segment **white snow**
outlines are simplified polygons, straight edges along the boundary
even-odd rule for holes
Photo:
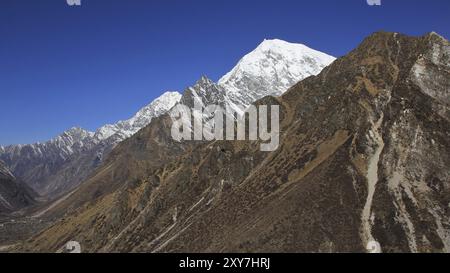
[[[94,137],[100,141],[109,138],[114,135],[117,135],[120,140],[122,140],[131,136],[141,129],[149,124],[153,118],[157,117],[165,113],[173,107],[177,103],[180,101],[182,95],[177,92],[167,92],[162,95],[146,106],[137,112],[133,117],[129,119],[124,121],[120,121],[115,124],[109,124],[102,127],[97,130]]]
[[[278,96],[300,81],[310,76],[319,74],[324,68],[332,63],[335,59],[334,57],[312,49],[302,44],[291,43],[277,39],[272,40],[265,40],[254,50],[243,57],[233,69],[219,80],[218,84],[226,90],[229,98],[234,104],[246,107],[255,101],[267,95]]]

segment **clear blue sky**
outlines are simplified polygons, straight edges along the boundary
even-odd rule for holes
[[[166,90],[183,90],[204,74],[215,80],[232,68],[243,55],[253,49],[265,38],[278,38],[293,42],[298,42],[339,57],[357,46],[364,37],[377,30],[395,31],[415,35],[420,35],[433,30],[448,38],[450,34],[450,0],[382,0],[382,7],[369,7],[365,0],[291,0],[159,0],[82,0],[82,7],[69,7],[64,0],[0,0],[0,145],[44,141],[73,126],[94,130],[101,125],[130,117],[139,109]]]

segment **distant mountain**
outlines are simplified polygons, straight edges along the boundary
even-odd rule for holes
[[[50,196],[59,195],[73,189],[95,169],[115,146],[149,124],[152,119],[163,114],[180,101],[185,104],[193,106],[193,100],[201,100],[203,105],[214,104],[219,104],[224,107],[228,106],[239,113],[256,100],[268,95],[279,95],[300,80],[319,73],[323,68],[332,62],[335,58],[300,44],[294,44],[279,40],[265,40],[256,49],[247,55],[228,73],[217,83],[203,76],[194,86],[187,88],[183,95],[176,92],[168,92],[142,109],[132,119],[101,127],[95,132],[89,132],[80,128],[72,128],[61,135],[45,143],[0,147],[0,160],[4,161],[14,174],[41,194]]]
[[[149,124],[154,117],[157,117],[165,113],[172,108],[175,104],[179,102],[181,98],[181,94],[177,92],[167,92],[140,110],[131,118],[125,121],[119,121],[118,123],[111,125],[106,125],[100,128],[95,132],[94,137],[97,141],[102,141],[116,135],[117,142],[123,140],[131,136],[141,129]]]
[[[138,112],[131,119],[111,125],[106,125],[100,128],[95,132],[90,132],[80,128],[73,128],[65,132],[48,142],[24,145],[13,145],[5,147],[0,147],[0,157],[14,174],[42,195],[51,195],[63,193],[76,187],[101,161],[104,156],[118,143],[129,137],[150,123],[152,119],[164,113],[173,107],[181,99],[181,94],[174,92],[166,92]]]
[[[0,215],[12,212],[26,207],[35,203],[35,199],[37,196],[29,187],[17,180],[7,167],[0,160]]]
[[[318,75],[299,82],[278,98],[266,97],[255,104],[280,105],[280,148],[270,153],[259,151],[259,142],[250,141],[174,142],[170,135],[171,118],[166,114],[154,119],[149,125],[118,145],[100,167],[72,194],[47,211],[43,219],[57,218],[53,225],[16,247],[16,251],[57,251],[70,240],[77,240],[86,252],[307,252],[367,252],[367,245],[382,247],[374,250],[386,252],[450,252],[449,184],[450,176],[450,43],[434,32],[418,38],[380,31],[365,39],[359,47],[326,68]],[[210,81],[204,79],[190,92],[216,89]]]

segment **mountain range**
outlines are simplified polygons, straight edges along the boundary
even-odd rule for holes
[[[315,74],[297,81],[290,77],[307,70],[303,65],[313,63],[310,59],[294,58],[292,54],[280,63],[279,53],[292,48],[280,40],[264,41],[249,58],[244,57],[235,68],[217,83],[203,76],[193,87],[186,89],[179,101],[188,105],[201,98],[204,105],[212,103],[234,107],[239,104],[276,105],[280,106],[280,145],[276,151],[260,152],[260,141],[175,141],[171,135],[172,120],[168,113],[163,113],[132,135],[114,145],[98,164],[74,189],[55,202],[36,207],[30,217],[46,224],[33,230],[25,240],[20,240],[6,250],[13,252],[62,252],[68,241],[78,241],[84,252],[224,252],[228,253],[243,252],[367,252],[374,244],[379,252],[450,252],[450,92],[450,42],[434,32],[418,37],[389,32],[378,32],[364,39],[358,47],[336,61],[330,57],[330,63]],[[261,93],[258,83],[263,87],[274,83],[272,87]],[[298,60],[300,68],[289,62]],[[11,230],[8,237],[15,237]]]
[[[5,147],[0,147],[0,157],[14,174],[26,183],[41,195],[49,197],[61,195],[75,188],[94,169],[100,164],[104,156],[118,143],[129,137],[148,124],[151,120],[172,108],[179,100],[181,96],[178,92],[167,92],[143,108],[128,120],[122,121],[112,125],[106,125],[100,128],[95,132],[90,132],[81,128],[71,128],[60,135],[44,143],[40,143],[24,145],[13,145]]]
[[[243,57],[233,70],[216,83],[204,76],[192,87],[187,88],[183,95],[177,92],[167,92],[140,110],[130,119],[115,124],[102,126],[95,132],[90,132],[81,128],[73,128],[65,132],[48,142],[24,145],[13,145],[5,147],[0,147],[0,157],[15,175],[24,181],[41,195],[52,199],[71,191],[90,175],[92,171],[100,165],[102,161],[115,146],[149,124],[152,119],[165,113],[181,100],[186,104],[193,103],[194,99],[200,100],[205,104],[220,104],[224,107],[228,106],[239,113],[246,107],[258,99],[268,95],[278,95],[295,83],[309,76],[318,74],[322,69],[332,62],[335,58],[307,47],[301,44],[294,44],[279,40],[264,40],[254,51]]]

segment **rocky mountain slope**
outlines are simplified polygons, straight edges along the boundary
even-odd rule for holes
[[[36,194],[29,188],[24,184],[17,180],[12,174],[9,169],[6,168],[4,164],[0,160],[0,215],[12,212],[26,207],[35,203]]]
[[[62,195],[77,187],[81,181],[85,180],[117,144],[126,139],[150,123],[153,117],[157,117],[166,112],[181,100],[181,94],[174,92],[168,92],[142,109],[132,119],[101,127],[95,132],[91,132],[78,128],[74,128],[47,142],[27,145],[16,145],[5,147],[0,147],[0,160],[3,160],[16,176],[24,181],[43,196],[53,197]],[[325,66],[334,61],[334,57],[329,56],[300,44],[294,44],[279,40],[266,40],[253,51],[240,60],[236,67],[225,76],[217,84],[203,76],[193,87],[188,88],[184,93],[182,100],[184,104],[193,105],[193,100],[201,100],[204,105],[213,104],[219,104],[224,107],[229,107],[239,113],[246,107],[258,99],[268,95],[278,95],[297,82],[309,76],[319,73]]]
[[[170,135],[171,119],[166,114],[154,119],[151,124],[117,146],[104,163],[78,190],[47,211],[43,219],[56,219],[50,227],[17,247],[15,251],[56,251],[70,240],[77,240],[87,252],[358,252],[364,252],[369,241],[378,241],[383,252],[450,252],[450,172],[448,168],[450,161],[450,43],[435,33],[416,38],[394,33],[377,33],[364,40],[359,47],[326,68],[317,76],[307,78],[291,88],[279,98],[265,97],[256,104],[280,104],[280,147],[275,152],[260,152],[258,142],[232,141],[174,143]]]

